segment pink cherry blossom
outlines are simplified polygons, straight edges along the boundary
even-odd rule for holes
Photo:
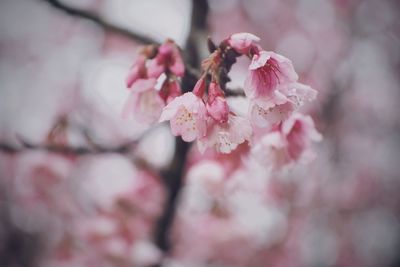
[[[310,149],[311,142],[317,142],[321,140],[322,136],[315,128],[312,118],[298,113],[295,113],[281,124],[282,125],[275,130],[270,132],[263,136],[253,150],[253,155],[264,165],[268,165],[273,169],[279,169],[284,166],[298,161],[305,162],[309,161],[312,157],[312,153]]]
[[[262,51],[258,54],[254,55],[251,63],[249,67],[249,73],[245,82],[244,90],[247,96],[252,99],[260,97],[270,98],[273,94],[275,89],[280,85],[282,85],[298,81],[298,76],[294,69],[291,61],[285,57],[273,52],[266,51]]]
[[[146,76],[146,70],[145,65],[146,59],[143,55],[139,55],[135,62],[131,68],[126,78],[126,86],[129,88],[139,79],[147,77]]]
[[[314,100],[317,96],[317,91],[309,86],[301,83],[295,82],[297,83],[291,83],[281,88],[281,91],[286,95],[288,99],[292,100],[296,105],[297,106],[301,106],[305,104],[306,102],[310,102]]]
[[[252,150],[252,153],[254,157],[261,165],[266,166],[272,169],[279,169],[286,164],[288,160],[286,150],[286,146],[287,144],[285,140],[283,135],[278,131],[273,131],[268,133],[262,137]]]
[[[298,107],[302,106],[305,102],[309,102],[315,99],[317,94],[317,91],[306,85],[297,82],[280,86],[268,97],[260,97],[251,101],[250,112],[250,116],[254,124],[260,127],[265,127],[272,124],[278,123],[288,118]]]
[[[160,122],[170,120],[171,128],[172,133],[176,136],[181,135],[183,140],[187,142],[193,141],[197,138],[205,137],[206,131],[206,124],[207,112],[206,107],[202,99],[191,92],[189,92],[177,97],[168,104],[163,110],[161,116],[159,120]]]
[[[140,79],[134,83],[132,87],[132,91],[125,104],[122,111],[122,116],[126,118],[127,117],[134,116],[137,120],[141,122],[150,124],[156,122],[159,118],[161,114],[162,110],[165,105],[163,100],[160,96],[157,90],[155,90],[156,80],[154,79]]]
[[[229,45],[234,48],[237,53],[241,54],[248,54],[250,49],[256,47],[257,47],[255,43],[260,41],[260,38],[250,33],[242,32],[244,33],[236,33],[231,35],[228,40]]]
[[[197,144],[200,152],[204,152],[207,147],[214,147],[218,152],[225,153],[229,153],[237,148],[238,145],[246,141],[250,140],[252,133],[252,128],[250,122],[245,118],[231,114],[230,113],[228,119],[226,123],[212,123],[208,131],[206,136],[198,140]]]
[[[287,148],[288,156],[291,160],[297,161],[303,156],[308,157],[304,159],[306,162],[311,155],[307,149],[308,149],[312,141],[318,142],[322,140],[322,136],[315,128],[314,123],[311,117],[303,115],[299,113],[296,113],[287,120],[283,122],[281,130],[283,134],[286,138],[288,144]]]
[[[291,102],[287,102],[281,105],[278,105],[272,108],[266,109],[254,102],[251,108],[251,116],[252,122],[259,127],[263,127],[261,128],[267,127],[280,122],[289,117],[290,115],[293,111],[293,106]]]

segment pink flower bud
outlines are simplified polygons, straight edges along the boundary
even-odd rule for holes
[[[228,120],[229,108],[223,92],[219,85],[215,82],[211,82],[209,88],[208,94],[207,109],[208,114],[215,120],[219,123],[224,123]]]
[[[156,57],[151,61],[148,67],[148,73],[150,77],[158,78],[162,73],[168,70],[178,77],[183,77],[185,69],[183,61],[181,57],[180,52],[175,43],[168,41],[161,45],[158,49],[158,53]]]
[[[200,78],[196,83],[193,90],[193,94],[194,94],[199,97],[202,97],[204,94],[206,87],[206,81],[204,76]]]
[[[208,91],[208,98],[209,102],[213,102],[215,97],[220,96],[224,96],[224,93],[218,83],[217,83],[213,81],[213,82],[210,83]]]
[[[184,76],[185,68],[182,58],[178,49],[175,46],[175,49],[173,50],[171,62],[169,68],[172,73],[179,77],[183,77]]]
[[[182,92],[181,89],[179,82],[175,80],[171,81],[169,81],[164,84],[160,91],[160,95],[164,100],[166,103],[170,103],[172,100],[181,95]]]
[[[207,102],[207,111],[210,116],[219,123],[224,123],[228,120],[229,108],[227,102],[225,98],[220,96],[216,96],[212,102]]]
[[[164,71],[165,73],[165,68],[164,64],[160,64],[157,60],[157,58],[150,60],[147,66],[147,72],[148,76],[152,78],[156,78],[157,79]]]
[[[252,34],[248,33],[235,33],[230,36],[228,40],[229,45],[234,48],[237,53],[242,54],[248,54],[251,48],[255,48],[257,47],[256,42],[260,41],[260,38]]]
[[[127,88],[131,88],[131,87],[138,79],[145,78],[146,74],[145,62],[146,60],[144,56],[140,54],[131,68],[126,78],[126,84]]]

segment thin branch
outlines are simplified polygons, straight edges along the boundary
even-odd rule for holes
[[[160,127],[161,123],[159,125],[149,128],[142,133],[141,133],[139,137],[134,140],[130,140],[121,144],[113,146],[105,146],[95,143],[85,129],[80,129],[82,133],[88,144],[87,146],[71,146],[67,145],[50,143],[40,144],[34,144],[17,135],[17,140],[19,141],[19,145],[12,145],[8,143],[0,142],[0,151],[10,154],[19,153],[23,152],[27,150],[39,150],[59,154],[75,155],[102,154],[112,153],[127,154],[131,153],[132,151],[136,149],[141,140],[151,132]]]
[[[0,143],[0,151],[10,154],[19,153],[29,150],[40,150],[58,154],[73,155],[103,154],[106,153],[116,153],[125,154],[131,151],[136,147],[140,140],[131,141],[112,147],[103,147],[97,146],[93,147],[77,146],[55,145],[51,144],[33,144],[19,137],[20,144],[19,146],[15,145],[11,145],[6,143]]]
[[[182,187],[184,173],[184,169],[188,152],[190,147],[190,143],[184,142],[180,137],[176,137],[176,142],[174,158],[169,169],[161,173],[162,176],[168,191],[168,195],[163,212],[158,221],[155,231],[155,242],[158,247],[165,252],[169,252],[171,248],[170,235],[170,231],[175,215],[178,202],[179,193]]]
[[[227,88],[223,91],[225,92],[225,96],[228,97],[244,97],[246,96],[243,90],[241,89],[237,89],[239,90],[235,89],[235,90]]]
[[[139,34],[123,28],[118,27],[108,22],[103,19],[98,15],[92,12],[75,8],[67,5],[57,0],[43,0],[53,7],[62,11],[71,16],[77,17],[89,20],[95,23],[107,31],[114,32],[132,39],[142,43],[143,44],[157,44],[158,42],[150,37]]]

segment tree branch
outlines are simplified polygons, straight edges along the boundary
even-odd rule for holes
[[[88,11],[75,8],[69,6],[64,4],[57,0],[43,0],[53,7],[62,11],[71,16],[77,17],[89,20],[95,23],[107,31],[114,32],[140,42],[143,44],[157,44],[158,42],[150,37],[139,34],[123,28],[118,27],[104,20],[96,14]]]
[[[81,156],[91,154],[103,154],[112,153],[127,154],[132,152],[137,146],[144,137],[150,132],[157,128],[159,126],[155,126],[148,129],[143,132],[137,139],[128,141],[114,146],[103,146],[94,142],[88,133],[84,128],[80,128],[81,131],[88,144],[87,146],[71,146],[64,144],[51,143],[38,144],[34,144],[17,135],[18,145],[14,145],[4,142],[0,142],[0,151],[10,154],[20,153],[29,150],[40,150],[58,154],[73,155]],[[59,124],[57,122],[56,125],[53,129]]]
[[[155,242],[158,247],[167,254],[172,249],[170,240],[171,228],[175,215],[179,199],[179,194],[182,188],[185,169],[186,160],[191,144],[183,141],[180,137],[175,137],[175,150],[173,160],[170,166],[166,171],[162,172],[162,177],[168,190],[168,194],[163,213],[157,223],[155,231]],[[186,61],[192,66],[196,67],[200,65],[199,50],[195,40],[195,36],[198,31],[205,30],[206,26],[206,20],[208,12],[208,5],[207,0],[192,0],[192,17],[190,33],[184,51],[183,51],[187,57]],[[185,92],[192,90],[198,78],[192,71],[187,70],[182,80],[182,91]]]
[[[235,90],[227,88],[223,91],[225,92],[225,96],[228,97],[244,97],[246,96],[243,90],[241,89],[235,89]]]
[[[129,152],[136,147],[140,140],[130,141],[114,147],[105,147],[97,146],[93,147],[77,146],[76,147],[60,145],[46,144],[33,144],[23,139],[19,138],[20,146],[7,144],[8,143],[0,143],[0,151],[11,154],[23,152],[27,150],[40,150],[58,154],[73,155],[101,154],[104,153],[116,153],[125,154]]]

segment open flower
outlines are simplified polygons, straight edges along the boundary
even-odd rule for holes
[[[205,137],[206,131],[206,126],[207,112],[206,107],[203,101],[200,97],[196,95],[191,92],[189,92],[177,97],[168,104],[163,110],[161,116],[159,120],[160,122],[170,120],[171,128],[172,133],[176,136],[181,135],[184,141],[189,142],[193,141],[197,138]]]
[[[206,136],[198,140],[197,144],[200,152],[204,152],[208,147],[214,147],[218,152],[225,153],[229,153],[235,149],[236,149],[238,145],[246,141],[249,141],[252,134],[252,128],[250,122],[245,118],[241,117],[231,114],[230,113],[227,122],[223,123],[212,123],[209,128]]]
[[[247,96],[251,99],[260,97],[269,98],[273,96],[275,90],[280,85],[282,85],[298,81],[298,76],[294,69],[291,61],[283,56],[280,55],[273,52],[262,51],[258,54],[254,55],[251,63],[249,67],[249,73],[245,82],[244,90]]]
[[[269,166],[273,169],[279,169],[286,165],[299,161],[305,163],[312,159],[313,154],[310,148],[312,142],[319,142],[322,138],[321,134],[316,130],[312,118],[295,112],[292,116],[282,123],[282,125],[275,130],[268,133],[261,138],[258,143],[253,149],[253,154],[258,161],[263,165]]]
[[[155,122],[159,119],[162,110],[165,105],[163,100],[160,96],[157,90],[155,90],[156,80],[154,79],[139,79],[134,83],[132,87],[132,91],[125,104],[122,111],[122,116],[125,117],[134,116],[137,120],[141,122],[150,124]]]
[[[294,111],[292,102],[287,102],[281,105],[278,105],[271,108],[265,108],[261,105],[255,102],[252,104],[250,112],[252,122],[257,126],[263,128],[280,122],[288,118],[293,111]]]
[[[306,102],[314,100],[317,94],[317,91],[306,85],[295,82],[278,86],[276,90],[275,89],[269,97],[260,97],[252,100],[250,107],[250,116],[253,123],[260,127],[264,127],[281,122],[289,117],[295,110]]]
[[[303,160],[307,161],[311,157],[312,153],[308,150],[312,141],[318,142],[322,140],[322,136],[315,128],[313,120],[310,116],[305,116],[299,113],[296,113],[283,123],[281,128],[282,134],[286,137],[287,143],[287,152],[289,159],[295,161],[300,160],[303,156]]]
[[[259,47],[255,44],[260,41],[260,38],[250,33],[242,32],[244,33],[236,33],[231,35],[228,40],[229,45],[233,48],[240,54],[248,54],[250,50],[250,49]]]

